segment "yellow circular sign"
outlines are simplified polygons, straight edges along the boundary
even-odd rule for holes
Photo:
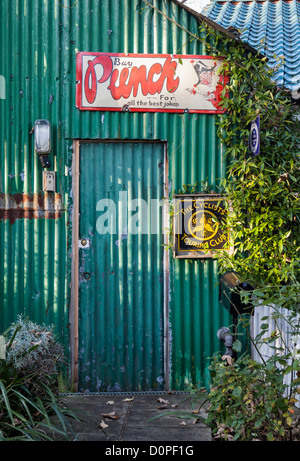
[[[198,240],[204,241],[209,240],[214,237],[218,230],[219,226],[216,216],[212,213],[208,211],[198,211],[193,214],[189,220],[188,224],[188,228],[191,235]]]

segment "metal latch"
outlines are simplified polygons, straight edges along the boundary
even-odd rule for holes
[[[81,248],[90,248],[91,243],[89,239],[82,238],[84,239],[80,239],[78,243],[78,247]]]

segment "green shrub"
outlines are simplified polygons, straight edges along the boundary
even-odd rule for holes
[[[299,295],[300,273],[299,269],[300,225],[299,214],[300,210],[299,191],[300,174],[299,163],[299,146],[300,132],[296,117],[299,112],[299,108],[284,89],[276,85],[273,70],[266,65],[266,57],[246,52],[242,42],[228,38],[207,26],[202,26],[208,37],[212,34],[214,47],[207,44],[207,51],[211,54],[224,57],[223,71],[228,73],[229,81],[227,87],[222,93],[222,105],[226,111],[217,122],[219,139],[223,146],[228,164],[226,175],[220,182],[224,195],[228,200],[227,226],[234,251],[229,254],[220,251],[216,256],[221,274],[227,271],[236,271],[244,281],[251,283],[256,288],[255,296],[262,305],[287,309],[288,313],[283,318],[292,325],[292,317],[299,315],[300,300]],[[212,384],[209,394],[210,407],[207,421],[212,426],[215,437],[228,440],[287,440],[293,437],[293,407],[299,381],[299,361],[287,347],[277,347],[278,331],[273,331],[267,339],[264,334],[269,326],[269,319],[264,319],[262,326],[262,332],[254,343],[255,348],[265,341],[274,353],[269,359],[256,362],[248,355],[240,356],[236,362],[228,363],[215,356],[210,366],[212,374]],[[248,144],[251,122],[260,116],[260,151],[259,156],[251,157]],[[288,386],[285,382],[285,378],[292,370],[298,377]],[[280,338],[283,345],[284,338]]]
[[[248,353],[241,354],[235,362],[232,357],[216,355],[212,358],[209,368],[211,375],[211,385],[208,395],[209,405],[207,422],[211,427],[215,439],[252,441],[253,440],[299,440],[299,421],[294,417],[295,407],[300,391],[300,384],[299,315],[297,311],[276,308],[273,303],[272,313],[261,318],[260,331],[252,340],[252,347],[257,351],[257,360],[253,360]],[[271,300],[281,301],[281,306],[290,306],[290,299],[294,299],[291,295],[295,287],[291,286],[276,292],[271,296],[268,290],[264,292],[257,290],[253,292],[264,298],[266,305],[272,305]],[[249,335],[249,318],[245,320],[241,318],[240,322]],[[263,356],[261,347],[267,348]]]
[[[210,425],[215,439],[252,441],[257,440],[282,440],[286,441],[292,439],[292,429],[293,421],[292,417],[295,400],[294,395],[285,396],[286,386],[283,381],[284,375],[277,365],[278,357],[272,356],[266,363],[261,364],[251,359],[248,355],[244,355],[235,362],[224,360],[217,356],[213,358],[210,368],[212,375],[212,385],[208,397],[210,404],[206,423]],[[285,360],[282,356],[280,360]]]
[[[10,346],[7,355],[6,360],[13,365],[18,372],[18,376],[23,378],[25,383],[30,390],[31,394],[38,394],[44,391],[40,386],[40,382],[48,386],[54,391],[57,387],[57,377],[64,359],[64,354],[62,345],[57,341],[53,332],[53,326],[39,325],[22,316],[18,316],[17,322],[13,323],[6,333],[7,338],[10,342]]]
[[[27,440],[37,441],[42,440],[54,440],[57,435],[68,440],[69,434],[73,434],[68,418],[75,416],[62,406],[56,391],[57,363],[62,360],[62,348],[55,340],[51,329],[37,325],[20,317],[16,323],[11,326],[7,332],[6,359],[0,359],[0,441]]]

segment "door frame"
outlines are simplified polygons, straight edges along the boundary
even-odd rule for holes
[[[167,141],[155,140],[117,139],[73,139],[72,170],[72,192],[73,198],[72,221],[72,242],[71,265],[71,290],[69,315],[70,337],[70,355],[71,377],[71,387],[74,392],[78,392],[79,372],[79,272],[79,223],[80,209],[79,205],[80,197],[80,143],[154,143],[163,144],[164,152],[164,197],[169,198],[169,181]],[[163,333],[164,351],[164,370],[165,390],[169,390],[170,374],[170,353],[169,310],[170,268],[169,270],[169,251],[164,250],[163,264],[164,282],[163,311],[164,309],[164,329]],[[164,204],[162,214],[162,232],[165,228],[164,237],[164,244],[169,245],[169,234],[168,230],[170,225],[169,214],[169,207]]]

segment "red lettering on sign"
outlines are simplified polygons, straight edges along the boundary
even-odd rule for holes
[[[158,63],[154,63],[149,70],[148,79],[149,80],[153,82],[153,80],[154,74],[155,74],[159,75],[162,71],[162,66]],[[152,92],[150,88],[149,93],[154,95],[157,90],[155,87],[155,85],[153,85]]]
[[[111,74],[113,66],[112,61],[110,57],[106,55],[101,55],[96,58],[88,61],[88,67],[86,72],[84,85],[86,98],[89,104],[92,104],[95,100],[97,92],[97,79],[96,75],[95,66],[100,63],[103,67],[103,75],[98,81],[100,83],[104,82],[108,79]],[[91,79],[91,89],[90,86],[90,77]]]
[[[136,66],[132,68],[130,75],[128,68],[123,68],[120,73],[118,69],[115,69],[112,73],[110,84],[108,88],[111,92],[113,98],[117,100],[122,97],[126,99],[130,96],[133,90],[133,96],[136,97],[139,85],[141,85],[141,90],[144,96],[151,94],[160,93],[166,79],[166,87],[168,92],[173,92],[178,88],[179,82],[179,77],[174,79],[177,64],[175,61],[171,61],[171,57],[168,57],[165,62],[163,67],[157,63],[152,65],[149,71],[147,79],[146,71],[146,67],[143,65],[138,68]],[[161,74],[157,81],[153,81],[154,74]],[[119,78],[119,86],[116,85]]]

